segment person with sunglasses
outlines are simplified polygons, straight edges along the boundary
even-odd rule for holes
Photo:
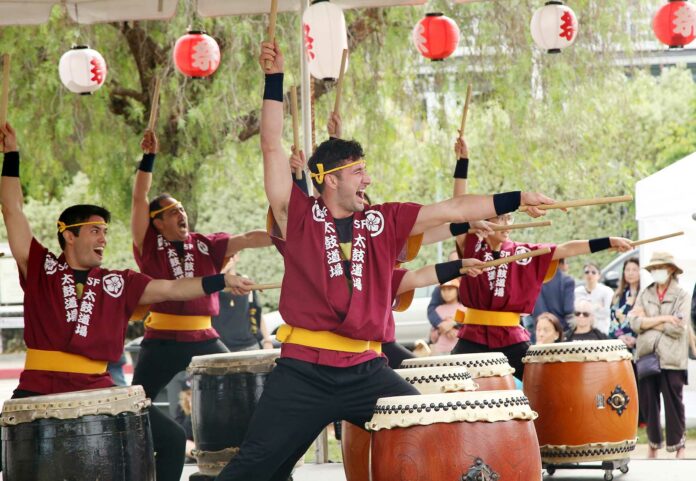
[[[611,288],[599,282],[600,274],[600,270],[596,263],[589,262],[584,265],[584,285],[576,287],[575,292],[575,296],[576,300],[584,299],[589,301],[594,305],[595,323],[596,328],[605,334],[609,335],[610,325],[611,310],[614,294]]]
[[[605,340],[609,337],[594,326],[595,322],[595,306],[588,300],[583,299],[575,301],[575,308],[574,317],[572,321],[572,326],[565,334],[565,338],[567,342],[578,341],[586,341]]]

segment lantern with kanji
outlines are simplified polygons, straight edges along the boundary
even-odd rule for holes
[[[537,45],[549,53],[560,53],[561,50],[573,44],[577,36],[578,30],[578,23],[577,18],[572,9],[564,5],[559,1],[548,1],[545,5],[537,10],[534,14],[530,25],[532,38]]]
[[[173,59],[177,70],[188,77],[201,78],[209,76],[217,70],[220,62],[220,50],[216,41],[202,31],[189,31],[176,41],[173,51]]]
[[[412,40],[417,50],[425,57],[431,60],[437,61],[442,60],[450,56],[458,46],[460,35],[459,29],[455,22],[441,13],[429,13],[417,23],[412,32]]]
[[[653,20],[653,30],[658,40],[672,48],[681,48],[690,43],[696,38],[696,6],[686,1],[671,1],[660,8]]]
[[[340,71],[343,50],[348,48],[347,31],[343,10],[338,6],[328,1],[321,0],[309,6],[303,14],[303,25],[305,52],[310,73],[314,78],[327,80],[338,79]],[[346,60],[346,71],[349,63]]]
[[[88,95],[97,90],[104,84],[107,74],[107,66],[105,61],[101,54],[95,50],[89,48],[88,46],[81,45],[74,47],[62,55],[59,62],[59,75],[62,83],[72,92],[84,95]]]

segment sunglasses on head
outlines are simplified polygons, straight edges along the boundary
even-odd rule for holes
[[[582,311],[575,311],[574,315],[577,317],[590,317],[592,314],[593,313]]]
[[[599,273],[595,270],[585,270],[584,273],[586,275],[595,275]]]

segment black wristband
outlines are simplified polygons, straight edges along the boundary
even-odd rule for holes
[[[467,221],[463,223],[451,223],[449,227],[451,234],[454,236],[465,234],[469,231],[470,227],[470,225]]]
[[[19,177],[19,165],[20,157],[18,151],[14,151],[10,152],[4,152],[4,159],[2,167],[2,176],[9,177]]]
[[[457,160],[457,161],[454,173],[454,179],[468,179],[468,174],[469,158],[461,158]]]
[[[206,276],[202,278],[202,287],[205,293],[209,295],[210,294],[221,291],[226,287],[224,274],[217,274]]]
[[[144,172],[151,173],[153,169],[156,154],[152,153],[144,153],[139,166],[138,169]]]
[[[589,240],[590,253],[594,253],[611,248],[611,242],[609,237],[605,237],[603,238],[597,238]]]
[[[493,199],[496,215],[501,215],[516,211],[520,207],[521,199],[521,191],[511,191],[513,192],[498,193],[493,195]]]
[[[438,281],[441,285],[445,283],[461,276],[460,269],[462,268],[462,264],[461,260],[455,260],[442,263],[435,264],[435,269]]]
[[[267,74],[265,77],[265,85],[263,99],[266,100],[275,100],[283,103],[283,83],[284,73],[276,73],[274,74]]]

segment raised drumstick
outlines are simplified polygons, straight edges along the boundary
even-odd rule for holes
[[[485,262],[481,265],[469,267],[464,267],[460,269],[460,274],[465,274],[469,270],[473,268],[480,269],[484,269],[489,267],[493,267],[518,261],[523,259],[535,257],[547,254],[551,252],[551,249],[547,247],[530,251],[525,253],[513,255],[508,257],[504,257],[491,261]]]
[[[0,95],[0,125],[3,126],[7,123],[7,112],[9,100],[9,91],[10,69],[10,54],[7,53],[2,55],[3,64],[2,85]]]
[[[291,109],[293,132],[293,137],[295,152],[299,152],[300,148],[299,133],[299,125],[298,104],[297,91],[296,86],[292,86],[290,91],[291,101]],[[302,169],[298,168],[295,172],[295,178],[301,181],[302,177]]]
[[[496,232],[500,231],[511,230],[516,230],[529,228],[544,227],[552,225],[552,221],[540,221],[538,222],[534,222],[524,223],[505,225],[499,225],[491,226],[491,229]]]
[[[150,110],[150,115],[148,123],[148,130],[154,131],[156,127],[157,120],[159,111],[159,103],[160,89],[161,79],[158,77],[156,77],[154,86],[153,91]]]
[[[472,85],[468,83],[465,104],[463,110],[462,116],[459,133],[459,137],[463,137],[466,123],[468,114],[469,107],[472,93]]]
[[[655,237],[643,239],[637,241],[631,242],[631,246],[635,247],[646,244],[678,236],[684,235],[684,231],[679,231],[673,233]]]
[[[594,205],[599,205],[624,202],[629,202],[633,200],[633,195],[623,195],[625,196],[608,197],[589,199],[581,199],[558,202],[553,204],[549,204],[534,206],[535,207],[542,210],[561,209]],[[524,211],[528,210],[529,206],[521,205],[519,210]]]
[[[338,115],[340,112],[340,105],[342,94],[342,88],[345,68],[347,60],[348,54],[348,50],[344,48],[342,55],[339,74],[336,87],[336,95],[333,113]]]
[[[277,0],[271,0],[271,7],[269,23],[268,32],[268,36],[269,42],[273,43],[275,39],[275,35],[278,3]],[[266,60],[265,65],[266,69],[270,69],[273,63],[269,60]]]

